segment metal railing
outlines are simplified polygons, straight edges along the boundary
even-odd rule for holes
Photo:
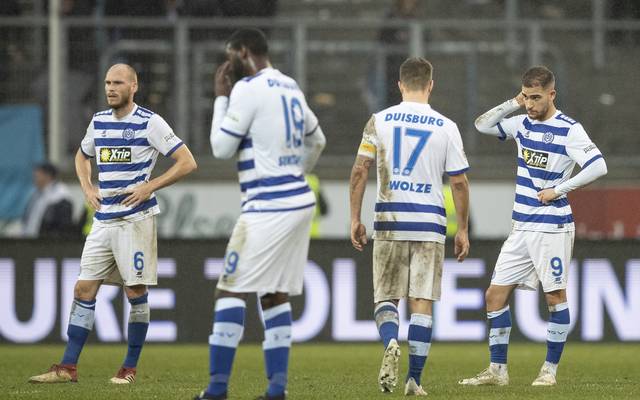
[[[258,19],[180,18],[174,21],[161,18],[65,18],[53,19],[24,17],[0,18],[0,29],[26,29],[30,31],[33,62],[43,62],[42,55],[49,51],[48,73],[57,79],[52,79],[52,104],[62,105],[71,88],[65,77],[69,69],[69,51],[76,39],[69,33],[74,29],[95,33],[95,44],[99,59],[94,61],[97,93],[104,91],[101,80],[109,64],[121,57],[146,53],[161,57],[170,68],[172,80],[167,117],[181,137],[197,149],[208,149],[208,117],[211,111],[211,98],[206,98],[216,58],[223,54],[224,39],[199,39],[197,32],[252,26],[266,27],[279,33],[271,42],[272,53],[281,57],[286,64],[280,68],[289,72],[303,88],[310,89],[310,74],[318,74],[309,67],[326,55],[350,57],[357,55],[371,58],[377,75],[385,71],[388,55],[420,55],[461,57],[466,67],[460,92],[464,94],[464,111],[457,117],[465,131],[473,131],[473,119],[479,110],[478,85],[481,80],[479,57],[490,55],[515,73],[521,73],[521,64],[532,65],[550,62],[555,70],[561,87],[570,81],[565,50],[551,35],[582,33],[582,51],[590,53],[591,64],[588,68],[605,69],[608,49],[606,35],[612,31],[640,32],[640,21],[616,21],[604,19],[601,0],[594,0],[593,20],[543,20],[519,19],[508,12],[505,19],[431,19],[423,20],[338,19],[325,20],[288,18]],[[49,111],[51,120],[49,127],[49,159],[64,164],[64,148],[58,143],[66,143],[68,130],[59,114],[64,112],[63,108],[51,107]],[[169,34],[170,39],[129,39],[110,41],[107,32],[115,30],[161,30]],[[409,38],[406,44],[382,46],[374,33],[384,27],[407,29]],[[440,32],[466,33],[465,39],[447,38],[435,41],[426,41],[425,36]],[[477,135],[465,135],[468,152],[473,156],[477,145]],[[323,33],[343,31],[347,39],[336,39]],[[44,50],[42,36],[49,29],[49,46]],[[374,101],[369,107],[380,108],[384,103]],[[361,32],[373,32],[363,39]],[[98,104],[103,103],[102,96],[97,95]],[[368,90],[382,91],[379,87]],[[349,38],[350,31],[356,38]]]

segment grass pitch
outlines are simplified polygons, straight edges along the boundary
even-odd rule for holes
[[[563,399],[640,399],[640,344],[579,344],[569,342],[564,352],[558,375],[559,386],[550,388],[530,387],[545,356],[545,344],[511,344],[509,350],[510,385],[506,387],[460,387],[456,380],[476,374],[488,364],[488,353],[486,344],[463,344],[433,343],[422,382],[432,399],[532,399],[552,398]],[[63,346],[18,346],[0,345],[0,399],[191,399],[208,383],[208,348],[204,345],[146,345],[141,358],[137,383],[129,386],[109,385],[108,380],[121,365],[126,345],[99,345],[90,343],[85,349],[80,360],[79,384],[36,385],[26,383],[29,376],[44,372],[53,362],[58,362],[63,352]],[[403,386],[390,395],[378,392],[376,380],[383,347],[379,344],[293,344],[290,374],[289,399],[381,399],[402,398]],[[230,399],[252,399],[266,389],[260,345],[242,344],[237,354],[229,391]],[[402,345],[401,377],[407,372],[407,347]]]

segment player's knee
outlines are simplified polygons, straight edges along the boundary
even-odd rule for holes
[[[419,298],[409,298],[408,301],[410,312],[412,313],[432,315],[432,304],[433,304],[432,300],[425,299]]]
[[[502,303],[501,302],[499,298],[499,293],[498,293],[491,287],[490,287],[486,290],[485,295],[485,303],[487,307],[488,310],[493,310],[497,308],[495,307],[499,307],[498,303]]]
[[[270,293],[265,295],[260,298],[261,305],[263,310],[271,308],[281,304],[283,304],[289,301],[287,293]]]
[[[549,306],[555,305],[566,302],[567,301],[566,294],[566,290],[562,289],[558,290],[557,290],[545,293],[546,300]]]
[[[74,298],[79,299],[85,301],[93,301],[95,298],[96,290],[94,285],[86,283],[87,282],[77,281],[74,290]]]
[[[131,299],[137,298],[144,295],[147,291],[147,287],[144,285],[134,285],[136,286],[131,286],[125,287],[125,292],[128,298]]]

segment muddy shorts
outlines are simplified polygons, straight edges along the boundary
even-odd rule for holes
[[[441,284],[444,259],[444,244],[435,242],[407,241],[375,240],[373,248],[373,272],[374,302],[411,297],[438,301],[441,296]]]

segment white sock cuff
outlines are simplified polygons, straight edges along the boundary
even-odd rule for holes
[[[219,311],[227,309],[241,307],[246,309],[246,303],[243,299],[232,297],[224,297],[218,299],[215,304],[215,311]]]
[[[291,347],[292,338],[291,333],[292,329],[290,325],[286,325],[284,326],[280,326],[264,330],[265,339],[263,342],[263,349],[268,350],[276,348],[287,347],[287,348]]]
[[[374,315],[380,308],[388,306],[391,307],[393,307],[397,312],[397,305],[390,301],[384,301],[377,304],[374,309]]]
[[[412,313],[410,319],[410,324],[430,328],[432,327],[432,316],[427,314]]]
[[[263,310],[263,317],[265,321],[269,320],[283,313],[287,312],[291,312],[291,303],[287,302],[270,308],[269,309]]]
[[[236,348],[242,338],[244,330],[243,326],[235,323],[225,322],[218,322],[213,325],[212,333],[209,337],[209,344],[224,347]]]
[[[490,319],[495,318],[501,315],[510,309],[508,304],[507,306],[499,310],[495,311],[491,311],[487,312],[487,318]]]
[[[549,312],[559,312],[565,310],[569,308],[568,303],[569,302],[565,302],[563,303],[562,303],[554,305],[550,305],[548,308]]]

